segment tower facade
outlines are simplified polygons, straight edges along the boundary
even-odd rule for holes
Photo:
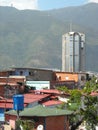
[[[76,72],[85,71],[85,54],[86,56],[85,51],[86,47],[85,44],[85,34],[77,32],[71,32],[64,34],[62,37],[62,71],[71,72]]]

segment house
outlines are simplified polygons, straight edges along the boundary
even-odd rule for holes
[[[70,87],[73,88],[79,88],[83,87],[85,83],[88,79],[89,78],[88,73],[84,72],[64,72],[56,71],[55,73],[56,81],[61,81],[59,82],[63,84],[64,87],[64,83],[66,87],[67,85],[69,89]],[[68,86],[67,83],[71,83],[70,82],[72,83]],[[64,82],[65,80],[65,84]]]
[[[30,108],[26,108],[22,111],[20,112],[19,117],[20,119],[25,120],[34,120],[35,124],[34,123],[35,130],[36,130],[37,127],[41,124],[44,128],[44,130],[69,130],[69,117],[73,112],[71,111],[58,109],[56,108],[49,108],[41,105],[37,105],[37,106]],[[16,122],[17,118],[17,114],[16,111],[13,110],[11,111],[6,112],[5,117],[6,121],[10,122],[12,121]],[[15,128],[16,127],[12,128],[15,129]],[[10,124],[11,126],[11,123]]]
[[[24,94],[24,107],[28,107],[29,108],[39,104],[40,103],[45,101],[51,96],[48,94],[35,94],[31,93],[29,94]],[[3,114],[7,111],[12,110],[14,106],[13,105],[13,99],[12,98],[10,99],[5,98],[1,97],[0,98],[0,122],[5,121],[5,114]]]
[[[54,80],[53,71],[48,69],[44,69],[30,68],[12,68],[13,72],[12,76],[13,75],[24,76],[26,76],[26,81],[50,81]]]
[[[12,68],[11,70],[5,71],[0,72],[0,77],[4,77],[2,76],[8,77],[5,79],[9,79],[9,77],[14,76],[12,77],[17,76],[23,76],[25,77],[25,81],[27,81],[24,83],[31,85],[32,88],[41,84],[40,81],[43,82],[48,82],[45,88],[54,89],[59,86],[66,86],[70,89],[78,88],[82,88],[87,80],[89,79],[89,74],[85,72],[64,72],[52,70],[46,69],[29,68]],[[51,85],[49,86],[47,86],[47,85]],[[36,86],[35,84],[36,82]],[[7,80],[6,81],[7,83]]]

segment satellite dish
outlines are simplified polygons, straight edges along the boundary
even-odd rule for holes
[[[43,125],[38,125],[37,130],[43,130]]]

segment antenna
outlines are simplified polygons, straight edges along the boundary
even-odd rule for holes
[[[11,7],[13,7],[13,3],[11,3]]]

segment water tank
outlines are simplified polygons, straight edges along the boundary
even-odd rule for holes
[[[13,106],[14,110],[18,110],[17,111],[25,109],[24,108],[24,96],[22,95],[14,95],[13,98]]]

